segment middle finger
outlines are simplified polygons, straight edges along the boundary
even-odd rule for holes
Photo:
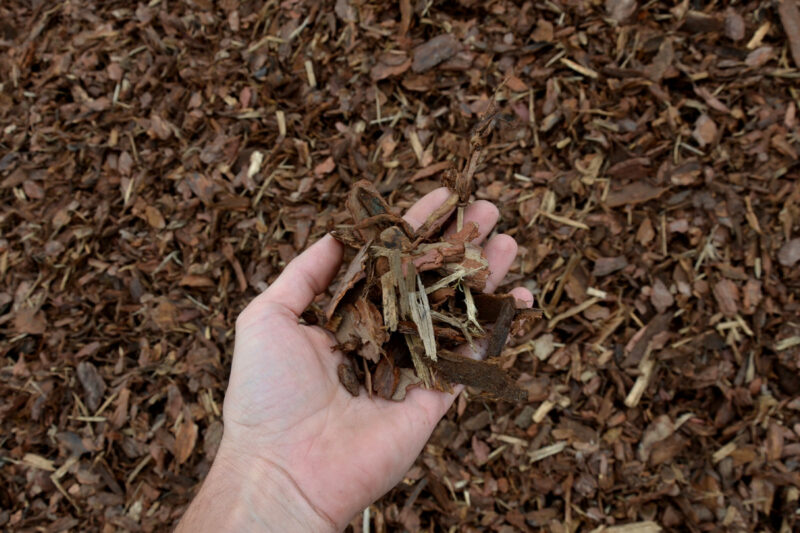
[[[479,235],[471,241],[474,244],[479,244],[485,240],[494,227],[499,218],[499,210],[493,203],[483,200],[479,200],[465,207],[464,218],[464,225],[470,222],[477,223]],[[449,235],[457,231],[457,222],[453,221],[444,234]]]

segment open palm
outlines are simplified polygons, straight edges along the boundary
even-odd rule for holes
[[[355,398],[340,385],[336,372],[343,355],[333,350],[334,337],[320,327],[301,325],[297,318],[317,295],[325,291],[339,268],[342,256],[342,245],[327,235],[290,263],[280,277],[242,312],[236,324],[236,343],[230,380],[224,403],[225,434],[222,445],[229,454],[260,470],[277,470],[295,486],[308,504],[332,529],[343,529],[354,514],[392,488],[411,466],[436,425],[452,403],[455,395],[420,389],[411,390],[403,402],[392,402],[362,393]],[[494,235],[483,248],[492,272],[485,290],[493,291],[504,277],[516,254],[516,242],[507,235]],[[498,219],[497,207],[481,200],[466,208],[465,220],[478,223],[481,235],[475,241],[484,241]],[[448,197],[446,188],[431,192],[409,209],[404,218],[416,228]],[[515,297],[530,306],[533,298],[525,288],[514,289]]]

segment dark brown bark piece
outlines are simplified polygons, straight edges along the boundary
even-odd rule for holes
[[[382,245],[389,249],[406,250],[410,249],[411,245],[409,238],[409,233],[400,229],[398,226],[391,226],[382,231],[379,238]]]
[[[674,58],[674,51],[671,39],[667,37],[661,44],[658,51],[651,64],[647,65],[644,69],[645,75],[653,81],[656,82],[660,82],[673,62]]]
[[[411,58],[407,57],[405,53],[386,53],[379,56],[377,62],[370,71],[370,76],[373,81],[377,81],[402,74],[408,70],[411,66],[412,62]]]
[[[400,25],[398,29],[398,33],[400,37],[405,37],[410,27],[413,13],[411,4],[411,0],[400,0],[400,4],[401,20]]]
[[[515,315],[511,327],[511,334],[520,335],[526,324],[529,324],[534,321],[541,319],[543,315],[543,311],[539,309],[525,308],[516,308]]]
[[[86,361],[81,361],[77,367],[77,375],[79,380],[85,391],[85,402],[90,411],[94,412],[98,409],[105,393],[106,385],[104,380],[93,363]]]
[[[680,27],[681,30],[691,33],[702,33],[721,32],[724,28],[724,21],[714,16],[697,11],[689,11]]]
[[[364,245],[349,265],[336,290],[326,310],[326,315],[329,320],[332,318],[339,304],[347,292],[353,288],[356,284],[365,277],[365,263],[367,259],[368,246]]]
[[[724,34],[733,41],[741,41],[745,36],[746,29],[745,22],[742,16],[731,9],[726,15],[724,19]]]
[[[674,298],[666,286],[661,279],[656,279],[652,287],[652,291],[650,299],[653,305],[659,313],[663,313],[674,304]]]
[[[497,318],[493,326],[486,353],[486,357],[490,359],[499,356],[506,342],[515,313],[515,303],[513,297],[503,298]]]
[[[22,308],[14,316],[14,328],[17,334],[23,334],[40,335],[45,333],[47,329],[47,321],[44,313],[31,308]]]
[[[617,22],[621,22],[629,18],[636,10],[638,6],[637,0],[606,0],[605,5],[606,10],[610,18]]]
[[[649,201],[659,197],[666,189],[660,187],[656,187],[644,182],[638,181],[625,186],[617,190],[612,190],[607,197],[605,203],[608,207],[613,208],[619,207],[625,205],[635,205]]]
[[[778,0],[778,10],[781,22],[788,38],[790,51],[796,67],[800,69],[800,10],[798,7],[797,0]]]
[[[706,114],[704,114],[699,117],[695,123],[695,127],[692,133],[693,138],[697,141],[700,146],[703,147],[713,142],[717,135],[718,129],[715,122]]]
[[[381,311],[370,301],[363,298],[358,298],[353,307],[355,312],[353,332],[360,342],[360,352],[362,356],[377,363],[383,351],[383,345],[388,339],[388,334],[384,328]]]
[[[506,294],[492,294],[478,293],[472,295],[478,312],[478,317],[481,322],[492,323],[496,322],[500,317],[506,302],[510,299],[512,304],[514,303],[514,298]]]
[[[427,71],[456,54],[461,49],[461,45],[455,35],[451,34],[444,34],[433,38],[425,43],[418,46],[413,50],[413,57],[412,70],[417,73],[421,73]]]
[[[347,208],[351,215],[356,226],[373,217],[380,215],[385,215],[390,214],[388,205],[372,183],[366,180],[360,180],[354,184],[348,197],[346,203]],[[365,227],[356,229],[362,236],[365,243],[374,240],[379,232],[379,230],[368,225]]]
[[[638,157],[625,160],[615,164],[608,169],[607,174],[615,178],[627,180],[636,180],[644,178],[652,173],[651,166],[652,163],[649,157]]]
[[[337,370],[337,374],[340,382],[344,387],[352,396],[357,397],[359,394],[360,383],[351,362],[347,361],[338,365]]]
[[[713,293],[718,303],[720,311],[727,317],[733,317],[738,313],[739,290],[737,285],[732,281],[728,279],[722,279],[714,285]]]
[[[413,263],[419,272],[442,268],[445,263],[459,263],[465,259],[465,245],[444,243],[433,243],[418,246],[415,253],[422,254],[414,258]]]
[[[382,357],[375,370],[372,381],[373,391],[380,397],[389,400],[393,398],[398,385],[400,374],[399,369],[390,362],[388,358]]]
[[[467,242],[471,242],[477,238],[480,234],[478,225],[474,222],[467,222],[460,231],[453,232],[445,237],[446,241],[453,244],[464,244]]]
[[[196,445],[198,433],[198,425],[191,420],[183,420],[180,425],[177,431],[175,441],[175,454],[177,463],[181,464],[187,461],[191,455]]]
[[[628,265],[627,259],[623,256],[616,257],[601,257],[595,260],[595,263],[591,275],[599,277],[605,276],[622,269]]]
[[[780,249],[777,256],[780,264],[786,267],[791,267],[800,261],[800,238],[795,238],[784,243]]]
[[[364,240],[360,232],[353,226],[345,226],[341,227],[338,227],[330,231],[330,234],[337,240],[343,244],[352,248],[359,249],[363,246]]]
[[[501,368],[489,362],[470,359],[445,350],[439,350],[439,360],[432,365],[437,371],[441,377],[452,383],[458,383],[475,388],[497,399],[512,402],[519,402],[527,399],[527,392],[516,385]]]
[[[651,340],[658,334],[667,330],[672,319],[672,313],[657,315],[649,322],[644,331],[632,348],[630,352],[625,359],[623,363],[623,367],[632,367],[638,365],[642,359]]]

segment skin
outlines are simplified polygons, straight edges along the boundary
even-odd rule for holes
[[[178,531],[342,531],[354,515],[395,486],[407,472],[461,389],[457,386],[453,394],[414,388],[401,403],[361,394],[353,398],[340,384],[336,373],[343,354],[332,350],[333,335],[318,327],[298,324],[298,316],[331,282],[341,266],[342,245],[327,235],[291,262],[271,287],[253,300],[237,319],[234,357],[223,412],[225,427],[220,448],[205,482],[178,526]],[[486,291],[491,293],[501,283],[515,257],[518,246],[509,235],[493,235],[483,247],[491,269]],[[464,219],[478,223],[480,232],[475,244],[483,243],[498,220],[498,209],[490,202],[478,201],[466,208]],[[431,191],[408,210],[404,217],[415,229],[448,197],[446,188]],[[534,301],[529,291],[518,287],[511,294],[530,307]]]

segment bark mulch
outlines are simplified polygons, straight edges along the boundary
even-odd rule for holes
[[[798,527],[800,491],[800,89],[800,13],[797,0],[738,3],[603,1],[314,1],[154,0],[150,2],[3,0],[0,12],[0,529],[12,531],[162,531],[176,523],[211,463],[222,434],[221,410],[237,314],[293,257],[326,232],[353,222],[345,204],[357,181],[368,180],[397,214],[439,183],[446,168],[462,168],[470,153],[470,132],[496,96],[498,115],[473,178],[473,198],[493,200],[502,210],[498,230],[515,236],[521,247],[504,290],[521,283],[532,290],[543,318],[525,323],[500,353],[500,364],[527,399],[495,403],[467,388],[401,484],[353,521],[353,531],[533,531],[793,531]]]

